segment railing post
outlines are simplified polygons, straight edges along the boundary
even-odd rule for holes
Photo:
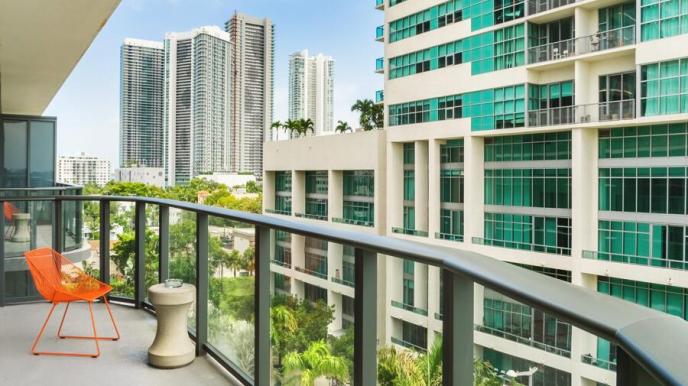
[[[101,281],[108,283],[110,282],[110,200],[100,200],[100,226],[99,230],[100,236],[100,269]]]
[[[143,301],[145,298],[146,293],[145,282],[145,230],[146,227],[145,202],[136,202],[135,207],[135,225],[134,229],[135,235],[135,265],[134,275],[135,297],[135,307],[138,308],[142,307]]]
[[[653,377],[644,369],[628,354],[620,347],[617,346],[617,362],[616,371],[617,377],[616,386],[661,386],[662,384]]]
[[[354,385],[375,385],[377,381],[377,295],[377,254],[356,247],[355,252],[355,265],[354,334]]]
[[[4,246],[5,224],[5,219],[3,215],[0,219],[0,235],[3,235],[3,239],[0,242],[0,307],[5,307],[5,289],[6,291],[5,282],[5,271],[4,266],[5,262],[4,253]],[[0,206],[4,209],[5,201],[0,201]]]
[[[474,283],[467,277],[442,268],[443,301],[444,305],[443,316],[443,386],[454,386],[473,385],[473,333],[474,325],[473,320],[474,308]]]
[[[271,384],[270,376],[271,374],[271,364],[270,309],[270,229],[262,226],[256,226],[255,235],[255,346],[254,381],[254,385],[266,385]]]
[[[56,195],[53,207],[54,209],[53,237],[53,243],[54,249],[58,252],[63,252],[63,221],[62,200]]]
[[[169,207],[161,205],[159,208],[159,282],[164,283],[167,278],[168,280],[169,272]]]
[[[208,338],[208,309],[209,287],[209,222],[208,215],[204,213],[197,213],[196,218],[196,273],[197,271],[196,283],[196,355],[199,356],[203,353],[204,346],[207,342]]]

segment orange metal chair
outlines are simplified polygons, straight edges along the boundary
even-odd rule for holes
[[[95,279],[87,274],[64,256],[50,248],[41,248],[26,252],[25,257],[38,292],[47,300],[53,304],[44,323],[33,343],[32,350],[33,355],[52,355],[86,357],[96,358],[100,355],[99,340],[109,340],[116,341],[121,337],[106,296],[111,291],[112,287]],[[96,348],[95,353],[78,353],[37,351],[36,348],[45,329],[56,307],[61,303],[67,303],[57,334],[60,339],[87,339],[94,340]],[[62,335],[62,328],[71,302],[84,301],[88,303],[93,334],[92,336],[76,336]],[[101,337],[97,335],[93,311],[93,304],[98,298],[102,298],[113,325],[116,335],[112,337]]]

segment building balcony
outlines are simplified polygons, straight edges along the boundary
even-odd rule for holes
[[[596,357],[590,354],[585,354],[581,356],[581,360],[583,363],[598,367],[607,370],[612,371],[616,371],[617,364],[615,362],[611,362],[600,358],[596,358]]]
[[[265,209],[265,213],[271,214],[275,214],[282,215],[291,216],[291,212],[290,210],[276,209]]]
[[[377,27],[376,28],[376,35],[375,40],[379,42],[384,42],[384,26],[379,26]]]
[[[574,58],[583,55],[633,45],[637,42],[635,34],[636,27],[633,25],[625,27],[596,33],[596,34],[559,41],[528,48],[528,64],[533,64]]]
[[[568,106],[528,111],[527,125],[531,127],[567,125],[597,122],[607,122],[634,119],[636,116],[636,99],[624,100]]]
[[[532,347],[564,357],[570,358],[571,354],[570,350],[560,348],[540,342],[536,341],[531,338],[527,338],[519,335],[514,334],[498,329],[482,325],[475,325],[475,330],[485,333]]]
[[[412,229],[400,227],[393,227],[392,229],[392,233],[408,235],[422,237],[428,237],[428,232],[426,231]]]
[[[89,258],[93,274],[117,287],[109,299],[120,304],[114,309],[123,338],[118,342],[103,342],[99,360],[70,360],[70,370],[62,370],[63,361],[31,356],[28,349],[49,307],[45,304],[8,305],[17,300],[7,299],[4,275],[0,295],[2,378],[9,384],[53,384],[56,379],[65,379],[64,385],[91,385],[95,380],[116,379],[118,383],[143,384],[227,384],[226,371],[243,385],[267,385],[275,371],[271,332],[272,277],[271,250],[275,231],[351,246],[355,254],[354,340],[351,361],[352,384],[371,385],[376,383],[377,373],[375,364],[378,348],[379,260],[391,256],[437,267],[443,277],[443,292],[454,296],[442,296],[442,326],[445,336],[461,337],[443,342],[444,384],[473,385],[472,371],[451,372],[451,369],[473,366],[473,346],[460,343],[474,340],[476,333],[472,318],[466,318],[463,310],[475,309],[473,284],[478,283],[594,334],[608,339],[616,350],[618,377],[640,374],[646,386],[688,384],[688,368],[681,360],[688,345],[688,323],[677,317],[577,286],[470,251],[437,247],[431,245],[337,228],[327,224],[307,224],[287,218],[281,218],[159,198],[31,194],[23,197],[0,197],[0,203],[50,202],[50,215],[42,217],[52,228],[55,235],[64,235],[71,220],[65,217],[65,208],[89,204],[88,213],[98,213],[96,224],[100,238],[91,244],[99,250]],[[155,307],[146,300],[146,287],[166,280],[172,272],[197,287],[189,332],[195,341],[197,358],[193,365],[173,371],[157,371],[145,365],[145,352],[155,333]],[[231,275],[225,266],[224,273],[215,270],[213,231],[223,223],[255,226],[255,256],[248,275]],[[117,239],[111,244],[111,233],[127,215],[131,228],[131,254],[122,271],[115,263]],[[392,306],[428,317],[427,310],[393,301]],[[65,248],[62,237],[54,237],[45,244],[63,252]],[[414,349],[425,350],[403,339],[392,338],[392,343]],[[74,316],[75,322],[89,325],[84,313]],[[45,339],[44,344],[64,345],[72,342]],[[1,249],[0,272],[6,272],[4,253]],[[231,303],[222,305],[222,294],[231,294]],[[161,241],[148,245],[151,234],[155,234]],[[177,227],[177,221],[193,221],[182,227]],[[123,212],[115,212],[112,204],[118,204]],[[75,311],[84,311],[83,305],[76,305]],[[183,235],[186,245],[178,245]],[[286,284],[282,276],[276,283]],[[223,369],[216,371],[213,361]],[[175,271],[189,265],[189,270]]]
[[[275,259],[271,259],[271,263],[278,265],[285,268],[289,268],[289,270],[292,266],[290,261],[284,261]]]
[[[528,0],[528,14],[532,15],[543,12],[549,11],[549,10],[565,6],[574,3],[579,0]]]
[[[617,253],[592,251],[584,250],[582,253],[582,257],[588,259],[627,264],[647,266],[657,268],[665,268],[685,271],[688,270],[688,262],[681,260],[674,260],[662,258],[643,256],[629,255]]]
[[[402,347],[416,351],[421,352],[425,352],[428,350],[425,348],[417,345],[411,342],[406,341],[402,338],[398,338],[393,336],[390,339],[392,343],[393,343]]]
[[[454,234],[448,233],[436,232],[435,234],[435,238],[437,239],[453,241],[461,242],[465,241],[463,235]]]
[[[425,316],[429,315],[427,309],[420,308],[412,305],[397,301],[393,300],[391,302],[391,306],[401,309],[415,313],[419,315]]]
[[[375,0],[375,9],[382,10],[384,10],[385,6],[385,0]]]
[[[562,255],[570,255],[572,250],[568,247],[562,247],[532,243],[519,242],[488,238],[472,237],[472,243],[478,245],[492,246],[496,247],[507,248],[546,253]]]
[[[377,60],[376,58],[375,72],[380,74],[384,73],[384,58],[378,58]]]
[[[376,104],[380,104],[384,103],[384,90],[377,90],[375,94],[375,102]]]
[[[354,225],[370,227],[374,227],[374,222],[372,221],[347,218],[334,218],[333,217],[332,222],[336,223],[340,223]]]
[[[353,288],[355,287],[355,283],[353,280],[345,278],[343,278],[333,277],[335,276],[331,277],[331,281],[335,283],[345,285]]]
[[[314,270],[308,268],[295,266],[294,269],[299,272],[305,273],[319,278],[327,280],[327,273],[322,271]]]
[[[295,217],[311,219],[325,221],[328,219],[327,215],[313,214],[306,213],[300,212],[296,212],[294,213]]]

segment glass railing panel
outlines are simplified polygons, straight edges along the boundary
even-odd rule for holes
[[[353,274],[354,264],[353,249],[339,244],[277,231],[271,231],[271,285],[271,337],[273,361],[273,385],[308,384],[308,378],[315,371],[323,371],[319,378],[324,384],[351,385],[353,376],[354,299]],[[284,248],[289,248],[290,268],[275,263]],[[323,370],[316,361],[326,361],[333,365]]]
[[[218,350],[240,371],[249,379],[253,378],[254,371],[255,333],[255,228],[250,225],[210,216],[209,223],[208,269],[209,273],[208,338],[209,343]]]
[[[603,122],[633,119],[636,117],[636,103],[635,99],[603,102],[579,105],[568,106],[528,111],[528,126],[534,127],[539,126],[551,126],[573,124],[579,124],[595,122]]]
[[[144,288],[149,289],[152,285],[160,283],[160,251],[159,247],[160,239],[159,216],[160,210],[157,205],[146,205],[145,216],[145,253]],[[148,290],[144,296],[144,300],[148,302]]]
[[[597,52],[632,45],[636,43],[635,26],[633,25],[606,31],[603,31],[590,35],[558,41],[528,48],[528,63],[531,64],[570,58],[575,56]]]
[[[196,221],[197,215],[193,212],[170,208],[169,215],[169,268],[168,277],[172,279],[180,279],[185,283],[197,285],[196,278]],[[195,307],[192,307],[188,315],[189,328],[194,331],[196,322],[194,311]]]
[[[134,228],[135,214],[135,204],[131,202],[110,202],[110,226],[111,230],[110,265],[110,283],[113,288],[111,295],[133,299],[135,294],[135,232]]]
[[[560,7],[576,2],[578,0],[531,0],[528,2],[529,16],[537,13],[543,12]]]

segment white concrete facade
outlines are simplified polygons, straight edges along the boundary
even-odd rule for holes
[[[132,168],[120,168],[115,170],[114,177],[115,181],[142,183],[162,187],[164,186],[164,168],[159,168],[134,167]]]
[[[66,184],[78,185],[95,184],[99,186],[105,185],[111,178],[111,165],[110,161],[95,156],[91,156],[81,153],[80,155],[70,156],[59,156],[57,160],[57,181]]]

